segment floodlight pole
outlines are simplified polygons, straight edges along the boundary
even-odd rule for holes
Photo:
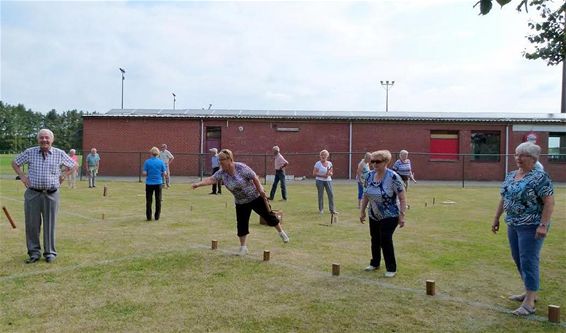
[[[380,81],[381,85],[385,88],[386,92],[386,112],[388,112],[388,92],[390,88],[394,85],[395,81]]]
[[[125,75],[124,75],[126,71],[124,69],[120,68],[119,69],[121,72],[121,109],[123,109],[124,91],[124,85]]]
[[[176,102],[176,94],[174,93],[172,93],[173,99],[173,110],[175,110]]]

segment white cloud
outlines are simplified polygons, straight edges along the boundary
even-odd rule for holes
[[[37,111],[78,109],[103,112],[120,106],[121,80],[118,67],[126,68],[124,103],[126,108],[172,108],[172,92],[177,93],[177,108],[200,108],[212,103],[215,107],[242,109],[292,109],[381,110],[385,109],[385,92],[379,84],[379,80],[396,80],[390,92],[390,109],[404,111],[525,111],[556,112],[560,104],[560,68],[546,67],[543,61],[528,61],[521,57],[521,51],[529,46],[525,38],[527,17],[511,8],[497,9],[487,16],[479,16],[469,0],[399,0],[374,2],[8,2],[2,2],[2,46],[1,97],[4,102],[14,104],[21,103]]]

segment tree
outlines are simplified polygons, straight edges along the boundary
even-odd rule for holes
[[[523,9],[527,12],[529,7],[534,7],[539,14],[542,20],[541,22],[529,22],[528,27],[533,31],[532,35],[526,36],[530,43],[534,45],[534,52],[523,51],[523,56],[528,59],[541,59],[547,61],[548,66],[563,64],[562,79],[562,101],[561,112],[566,114],[566,66],[564,60],[566,56],[566,36],[565,32],[566,18],[566,3],[562,3],[557,9],[551,9],[549,5],[554,2],[551,0],[521,0],[516,8],[520,13]],[[491,10],[493,5],[491,0],[479,0],[474,6],[479,5],[480,15],[487,15]],[[499,5],[504,6],[513,0],[496,0]]]

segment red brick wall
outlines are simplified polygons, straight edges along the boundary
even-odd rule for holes
[[[350,122],[344,121],[284,121],[262,120],[203,120],[204,128],[211,126],[221,126],[221,148],[228,148],[234,152],[236,160],[248,163],[259,175],[273,174],[273,163],[271,159],[271,147],[278,144],[282,153],[290,162],[287,174],[311,177],[314,164],[318,159],[318,151],[328,149],[334,164],[335,178],[348,178]],[[96,118],[86,117],[84,121],[84,151],[96,146],[101,156],[101,175],[138,175],[141,162],[149,156],[147,152],[151,147],[166,143],[176,158],[171,167],[173,175],[198,175],[202,167],[205,172],[209,171],[204,161],[209,159],[208,151],[199,161],[201,121],[197,119],[149,118],[144,119],[110,118]],[[388,148],[396,159],[399,150],[408,149],[417,179],[428,180],[483,180],[502,180],[505,173],[505,158],[495,162],[471,161],[469,156],[461,156],[456,161],[441,161],[430,159],[430,130],[454,130],[459,132],[459,153],[469,154],[471,147],[471,132],[477,130],[501,131],[500,153],[505,154],[506,124],[429,123],[355,122],[352,126],[352,152],[351,171],[353,177],[364,152]],[[544,155],[540,160],[555,181],[566,181],[565,163],[549,163]],[[510,129],[508,166],[510,171],[516,168],[513,156],[515,147],[521,143],[526,132],[514,132]],[[543,149],[543,154],[547,152],[548,133],[537,132],[539,143]],[[298,132],[279,132],[276,128],[299,128]]]

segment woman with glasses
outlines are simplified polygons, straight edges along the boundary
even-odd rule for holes
[[[366,218],[366,208],[368,208],[370,234],[371,238],[371,248],[372,258],[369,266],[364,269],[367,271],[373,271],[379,269],[381,261],[381,254],[382,252],[386,268],[385,277],[395,277],[397,270],[393,241],[393,233],[398,225],[402,228],[405,223],[405,211],[406,207],[405,190],[403,182],[399,175],[387,167],[391,159],[391,153],[387,150],[380,150],[372,153],[370,162],[374,169],[369,172],[366,181],[366,189],[362,201],[362,205],[360,215],[360,222],[363,224]]]
[[[192,188],[195,189],[201,186],[210,185],[222,181],[224,185],[234,196],[235,200],[237,223],[237,232],[240,242],[240,247],[238,255],[244,256],[248,253],[247,242],[247,236],[249,233],[249,221],[252,210],[265,219],[268,225],[276,228],[280,237],[285,243],[289,242],[289,238],[281,226],[280,222],[275,213],[270,210],[267,204],[267,196],[255,172],[246,164],[234,161],[233,153],[227,149],[222,149],[218,154],[220,165],[220,169],[211,176],[200,181],[192,184]]]
[[[327,194],[329,203],[329,207],[330,213],[334,215],[339,213],[335,210],[333,188],[332,184],[333,166],[332,162],[328,161],[330,153],[326,150],[322,150],[319,154],[320,160],[315,163],[313,171],[313,176],[315,176],[316,181],[316,185],[318,193],[318,203],[319,213],[323,214],[324,209],[323,192],[325,189]]]
[[[518,169],[508,173],[500,189],[501,197],[492,226],[492,232],[496,234],[499,230],[499,220],[504,210],[506,214],[505,221],[507,225],[507,234],[512,256],[524,285],[524,290],[522,294],[510,296],[509,299],[521,302],[521,306],[511,313],[520,316],[527,316],[535,313],[535,303],[540,283],[539,269],[540,253],[544,240],[547,235],[554,206],[553,187],[551,180],[545,172],[534,167],[538,160],[541,149],[538,145],[528,141],[517,146],[515,158]]]

